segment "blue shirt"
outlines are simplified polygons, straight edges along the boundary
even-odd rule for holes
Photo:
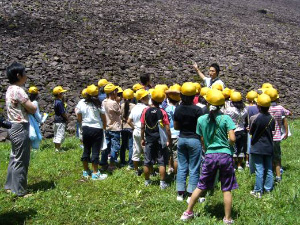
[[[170,122],[170,126],[171,136],[173,138],[178,138],[180,132],[178,131],[180,130],[175,130],[174,127],[174,114],[176,107],[177,106],[169,105],[165,108],[165,112],[166,111]]]
[[[65,123],[66,121],[66,119],[61,115],[65,113],[65,110],[63,102],[59,99],[55,99],[54,104],[55,117],[54,118],[54,123]]]

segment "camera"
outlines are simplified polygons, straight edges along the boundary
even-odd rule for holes
[[[5,129],[10,129],[12,127],[12,123],[8,121],[3,118],[0,118],[0,127],[7,128]]]

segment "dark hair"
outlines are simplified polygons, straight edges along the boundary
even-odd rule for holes
[[[33,101],[37,99],[38,95],[39,94],[29,94],[29,97],[30,101]]]
[[[129,114],[129,108],[131,100],[132,99],[125,99],[124,106],[124,117],[127,121]]]
[[[189,96],[183,95],[181,94],[182,105],[193,105],[193,101],[195,96],[193,95],[194,96]]]
[[[199,94],[198,103],[200,103],[206,105],[208,104],[204,97],[200,95]]]
[[[150,74],[145,73],[140,75],[140,80],[143,85],[146,85],[149,81],[150,83]]]
[[[7,76],[8,79],[10,84],[13,84],[19,81],[19,78],[17,76],[18,74],[22,76],[26,75],[25,74],[25,68],[22,64],[15,62],[14,62],[9,66],[8,66],[6,70]]]
[[[231,102],[231,103],[234,107],[238,109],[239,112],[243,110],[245,107],[245,103],[244,105],[243,101],[239,101],[237,102]]]
[[[215,68],[217,75],[219,75],[220,69],[219,65],[216,63],[214,63],[209,66]]]
[[[96,107],[101,108],[101,103],[97,96],[96,97],[88,95],[87,96],[85,99],[86,104],[87,103],[91,103]]]
[[[258,106],[259,112],[263,113],[264,114],[268,114],[269,108],[270,107],[266,107]]]
[[[173,104],[174,105],[176,105],[179,101],[174,100],[170,98],[168,98],[169,102]]]
[[[162,103],[156,102],[156,101],[152,99],[152,104],[156,107],[160,107],[158,106]]]
[[[210,110],[209,112],[208,121],[211,122],[215,123],[216,122],[215,117],[216,119],[216,115],[220,110],[221,106],[216,106],[216,110]]]
[[[100,88],[99,89],[99,93],[104,94],[102,93],[106,93],[104,92],[104,88],[106,86],[104,86]]]

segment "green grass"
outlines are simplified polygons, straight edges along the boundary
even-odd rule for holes
[[[171,182],[171,187],[166,190],[159,190],[159,177],[154,177],[154,185],[145,188],[143,177],[135,177],[132,171],[128,171],[124,168],[117,170],[104,181],[86,181],[81,178],[82,170],[80,159],[82,151],[79,147],[79,141],[75,138],[68,138],[62,147],[68,151],[64,153],[55,153],[51,140],[44,140],[40,151],[31,153],[31,157],[28,180],[29,184],[29,189],[34,195],[29,198],[16,198],[10,194],[6,194],[4,190],[0,190],[0,224],[139,224],[184,224],[179,221],[180,216],[187,206],[186,202],[176,202],[175,182]],[[248,170],[236,174],[240,189],[233,191],[233,218],[237,224],[300,224],[299,214],[300,208],[299,195],[300,191],[299,178],[300,148],[299,133],[300,123],[298,119],[290,124],[293,136],[282,143],[284,173],[282,183],[276,186],[272,193],[260,199],[253,198],[249,193],[254,184],[255,176],[250,176]],[[201,215],[187,224],[222,224],[223,212],[222,192],[216,189],[214,194],[208,197],[204,204],[199,204],[194,208]],[[2,188],[5,180],[10,148],[10,143],[0,143],[0,184]]]

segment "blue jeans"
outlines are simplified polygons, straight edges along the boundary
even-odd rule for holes
[[[253,160],[255,165],[256,180],[254,188],[254,191],[262,193],[265,188],[265,191],[271,191],[273,187],[273,180],[272,161],[272,156],[268,155],[265,155],[251,154]]]
[[[132,136],[133,130],[131,129],[126,129],[126,128],[121,131],[122,143],[120,153],[120,160],[122,164],[125,164],[126,162],[125,157],[126,149],[130,150],[129,151],[129,157],[128,164],[131,166],[133,166],[132,158],[133,148],[133,134]]]
[[[105,131],[107,145],[107,149],[101,152],[101,158],[100,165],[107,165],[108,154],[110,153],[111,155],[110,162],[113,163],[118,162],[117,160],[119,151],[120,149],[120,131]]]
[[[201,144],[199,139],[193,138],[183,138],[179,137],[178,144],[178,169],[177,174],[176,185],[177,191],[185,191],[186,189],[186,181],[188,173],[189,173],[189,181],[187,189],[187,192],[192,193],[197,186],[200,174],[201,154],[202,149]]]

